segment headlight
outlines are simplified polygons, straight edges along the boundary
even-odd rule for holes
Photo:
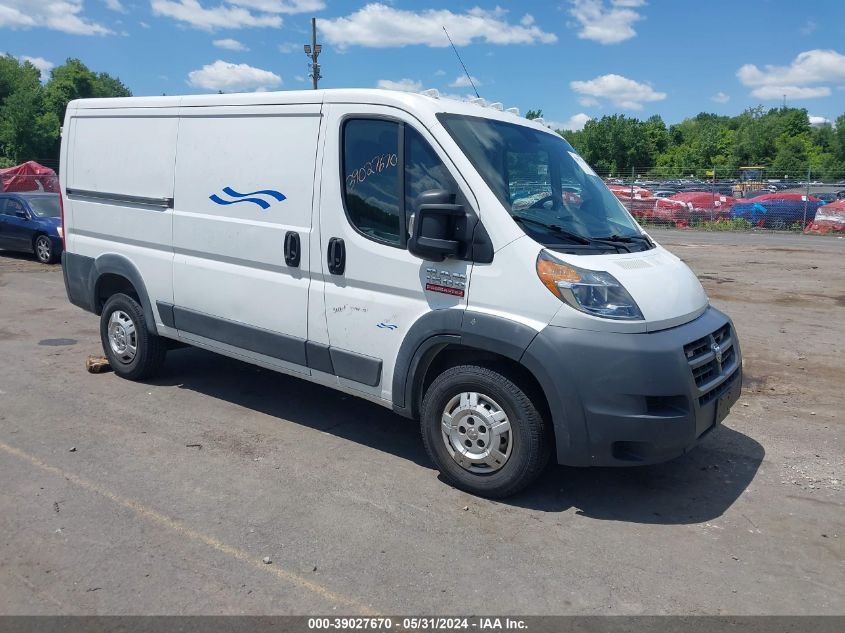
[[[63,228],[62,226],[58,226],[57,229],[58,236],[63,239]]]
[[[587,270],[559,261],[545,251],[541,251],[536,263],[537,274],[542,282],[552,293],[575,309],[597,317],[620,320],[643,320],[644,318],[637,304],[620,282],[608,272]]]

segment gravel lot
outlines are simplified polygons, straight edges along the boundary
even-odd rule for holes
[[[654,236],[690,264],[702,280],[715,305],[733,315],[743,345],[746,383],[743,396],[723,426],[689,455],[664,465],[623,470],[552,467],[530,491],[501,503],[474,498],[442,484],[426,458],[415,425],[381,408],[318,386],[191,348],[171,353],[162,379],[143,385],[84,371],[85,357],[100,352],[96,318],[68,304],[59,267],[43,267],[22,256],[0,255],[0,614],[232,614],[245,613],[522,614],[845,614],[843,378],[845,369],[845,240],[827,237],[653,231]]]

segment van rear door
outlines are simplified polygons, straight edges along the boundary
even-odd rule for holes
[[[305,351],[311,260],[309,249],[316,154],[320,117],[320,104],[291,105],[182,107],[177,151],[174,217],[174,323],[181,337],[294,371],[307,373]],[[289,247],[298,245],[298,261],[285,261],[286,240]]]
[[[64,205],[66,233],[64,237],[66,251],[95,259],[104,254],[116,254],[128,259],[139,272],[156,315],[158,301],[172,301],[172,208],[178,115],[178,109],[152,99],[146,107],[97,107],[97,100],[90,106],[84,101],[69,111],[65,126],[69,141],[63,148],[67,153],[62,179],[65,196]]]

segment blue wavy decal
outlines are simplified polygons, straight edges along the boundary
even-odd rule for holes
[[[398,328],[398,325],[394,324],[389,324],[385,323],[381,322],[383,323],[378,323],[376,327],[383,329],[388,329],[392,331]]]
[[[266,196],[281,202],[285,200],[286,196],[280,192],[273,190],[262,190],[246,193],[240,193],[228,186],[222,189],[223,193],[232,198],[237,198],[233,200],[229,200],[222,198],[215,193],[208,198],[217,205],[229,205],[241,202],[247,202],[255,204],[265,211],[272,205],[267,200],[256,196]]]

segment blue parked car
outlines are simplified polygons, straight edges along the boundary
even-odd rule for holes
[[[0,193],[0,248],[11,250],[34,253],[38,261],[46,264],[55,263],[60,259],[63,246],[59,193]]]

